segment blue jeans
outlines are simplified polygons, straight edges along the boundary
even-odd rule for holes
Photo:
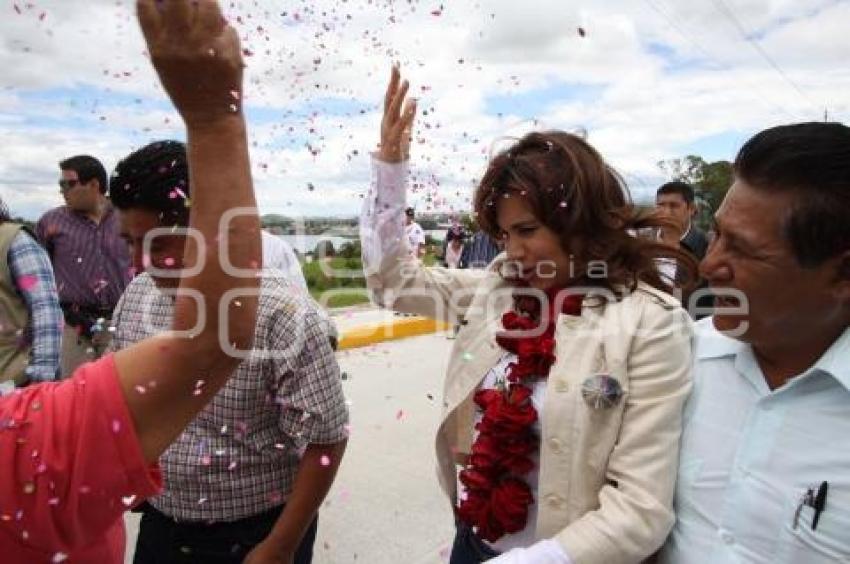
[[[464,523],[458,523],[449,563],[450,564],[477,564],[498,556],[500,553],[494,550],[476,536],[470,527]]]

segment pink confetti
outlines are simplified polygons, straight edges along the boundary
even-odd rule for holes
[[[118,433],[119,433],[121,428],[121,424],[119,420],[115,419],[114,418],[111,425],[112,429],[112,432],[117,434]]]
[[[33,275],[22,275],[17,280],[18,287],[25,291],[32,291],[38,284],[38,278]]]
[[[404,412],[403,410],[399,410],[396,415],[396,419],[399,420],[401,420],[404,416]]]
[[[325,467],[329,466],[331,462],[330,457],[326,455],[322,455],[320,459],[320,464]]]

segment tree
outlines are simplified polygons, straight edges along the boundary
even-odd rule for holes
[[[694,187],[698,209],[696,220],[697,225],[704,229],[709,229],[714,214],[722,201],[733,180],[732,165],[727,161],[706,162],[702,157],[694,155],[688,155],[683,158],[671,159],[657,162],[658,166],[670,179],[687,182]]]

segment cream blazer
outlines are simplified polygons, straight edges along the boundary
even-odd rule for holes
[[[661,547],[674,522],[672,502],[677,473],[683,406],[691,388],[692,330],[690,319],[674,298],[642,283],[632,294],[609,302],[598,293],[586,296],[580,316],[560,315],[556,322],[556,360],[548,377],[542,419],[536,539],[555,538],[576,564],[628,564],[640,562]],[[512,306],[512,288],[496,274],[501,256],[485,271],[423,268],[417,260],[395,254],[379,259],[366,278],[375,303],[400,311],[461,323],[444,386],[443,416],[435,439],[440,484],[453,506],[456,500],[456,473],[470,451],[473,434],[474,392],[504,351],[496,344],[495,333],[501,329],[501,315]],[[582,396],[582,382],[596,375],[608,375],[618,380],[623,396],[613,408],[593,408]]]

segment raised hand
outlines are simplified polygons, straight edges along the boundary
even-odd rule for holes
[[[407,80],[401,81],[399,66],[393,65],[384,101],[384,112],[381,124],[381,138],[378,159],[387,162],[399,162],[409,158],[409,148],[412,126],[416,110],[416,100],[411,98],[405,99],[410,85]]]
[[[166,91],[188,127],[201,126],[212,123],[241,111],[243,63],[238,37],[235,30],[226,23],[216,0],[137,0],[138,17],[153,64]]]

